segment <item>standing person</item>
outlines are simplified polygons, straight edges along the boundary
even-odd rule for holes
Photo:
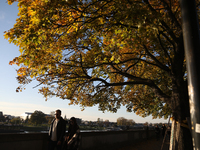
[[[147,123],[146,131],[147,139],[149,139],[149,128]]]
[[[155,130],[156,135],[156,139],[159,140],[160,138],[160,127],[159,129],[158,125],[156,125]]]
[[[48,150],[54,150],[55,146],[57,150],[61,150],[63,139],[64,141],[64,137],[66,130],[66,122],[61,116],[61,110],[57,109],[59,110],[56,110],[55,117],[52,121],[49,132],[49,141]]]
[[[167,128],[167,133],[169,141],[170,140],[171,128],[169,125]]]
[[[65,138],[65,142],[64,147],[63,149],[72,150],[78,150],[80,142],[80,130],[78,125],[77,124],[75,117],[71,117],[69,122],[70,124],[68,130],[68,132]],[[67,147],[66,145],[67,143]]]
[[[162,137],[164,138],[166,130],[166,127],[164,123],[162,126]]]

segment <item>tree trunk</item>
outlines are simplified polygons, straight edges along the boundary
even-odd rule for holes
[[[173,142],[172,150],[193,150],[192,142],[192,138],[191,135],[190,130],[184,127],[183,128],[179,122],[176,122],[175,125],[174,129]]]
[[[184,83],[184,81],[179,85],[181,85],[180,88],[177,88],[177,85],[173,84],[173,88],[172,105],[171,104],[172,110],[173,118],[175,121],[174,132],[173,139],[173,143],[172,150],[193,150],[192,139],[190,128],[187,123],[187,118],[191,117],[190,116],[189,107],[189,102],[187,86],[186,81]]]

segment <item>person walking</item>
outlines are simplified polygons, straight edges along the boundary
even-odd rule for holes
[[[55,111],[55,118],[52,120],[51,125],[49,131],[49,141],[48,150],[54,150],[56,148],[57,150],[61,150],[62,146],[62,142],[63,142],[66,130],[66,122],[61,116],[61,109],[60,111],[59,109]]]
[[[67,135],[65,137],[65,141],[64,143],[63,150],[77,150],[79,149],[80,141],[80,130],[75,118],[76,117],[71,117],[69,122],[70,124],[69,126]]]

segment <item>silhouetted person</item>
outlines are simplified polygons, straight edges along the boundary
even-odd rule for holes
[[[167,134],[170,141],[171,128],[169,125],[167,128]]]
[[[166,128],[165,124],[163,124],[161,130],[162,128],[162,137],[164,138],[166,130]]]
[[[156,135],[156,139],[159,140],[160,138],[160,127],[159,129],[158,125],[156,125],[155,130]]]
[[[69,122],[70,124],[69,126],[67,135],[65,137],[65,142],[63,148],[63,150],[78,150],[80,142],[80,130],[78,125],[77,124],[75,117],[71,117]]]
[[[61,116],[61,110],[56,110],[55,117],[52,122],[50,127],[49,134],[49,141],[48,150],[54,150],[55,146],[57,150],[61,150],[63,139],[64,141],[64,137],[66,130],[66,122]]]
[[[149,139],[149,128],[147,124],[146,131],[147,139]]]

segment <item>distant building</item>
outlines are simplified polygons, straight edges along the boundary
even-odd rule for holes
[[[21,113],[20,118],[24,120],[25,120],[28,116],[29,120],[32,113],[28,112],[26,112],[22,114]]]
[[[15,118],[15,116],[7,115],[6,114],[4,115],[5,119],[9,119],[10,120],[14,118]]]

